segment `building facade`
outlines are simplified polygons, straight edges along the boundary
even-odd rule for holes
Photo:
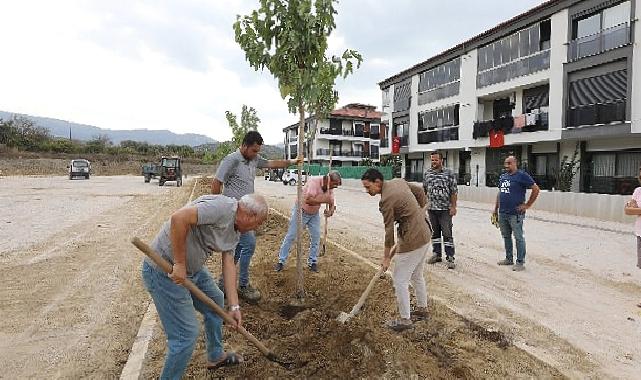
[[[328,118],[319,120],[314,117],[306,118],[305,123],[305,138],[304,147],[306,160],[311,157],[311,163],[316,163],[328,167],[331,156],[332,166],[358,166],[363,160],[368,159],[377,164],[380,158],[381,128],[381,112],[377,112],[375,106],[354,103],[332,111]],[[298,154],[298,124],[293,124],[283,129],[285,136],[285,158],[294,159]],[[310,142],[311,144],[311,155],[307,153]]]
[[[641,13],[636,0],[552,0],[544,3],[436,56],[403,71],[379,83],[382,93],[382,129],[389,126],[385,142],[398,137],[401,141],[399,152],[403,162],[402,172],[407,180],[420,180],[429,162],[429,152],[437,150],[443,152],[447,166],[458,173],[459,183],[475,186],[496,186],[506,155],[515,155],[543,189],[551,189],[557,186],[557,177],[564,158],[571,159],[575,153],[580,165],[572,185],[573,191],[629,195],[636,186],[641,160],[641,76],[633,71],[641,69],[641,29],[636,25]],[[382,144],[380,154],[392,154],[390,144]]]

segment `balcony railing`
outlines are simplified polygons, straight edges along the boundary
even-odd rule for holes
[[[298,140],[298,136],[290,136],[289,138],[289,142],[295,141]]]
[[[418,133],[418,144],[427,144],[435,142],[443,142],[455,140],[459,140],[459,127],[450,127],[448,128],[442,128],[432,131],[422,132]]]
[[[409,136],[407,135],[400,137],[400,146],[403,147],[407,147],[409,144]]]
[[[335,129],[321,128],[319,132],[323,135],[341,136],[350,137],[368,138],[375,139],[379,139],[380,135],[378,134],[372,134],[369,132],[361,130],[357,130],[355,133],[353,130],[345,130]]]
[[[606,29],[598,33],[588,36],[582,37],[569,42],[569,61],[575,61],[584,57],[596,55],[604,52],[610,50],[630,44],[631,40],[631,28],[628,22]]]
[[[419,173],[411,172],[407,171],[405,176],[405,180],[411,182],[422,182],[424,177],[424,175],[423,173]]]
[[[380,142],[380,147],[383,148],[389,148],[389,139],[381,139]]]
[[[324,149],[320,148],[316,152],[318,156],[328,156],[339,157],[348,157],[363,158],[370,157],[370,154],[368,152],[358,151],[347,151],[328,149]]]
[[[501,130],[505,134],[517,133],[517,129],[514,129],[514,118],[510,117],[509,117],[492,120],[475,122],[473,128],[473,138],[476,139],[485,137],[489,137],[489,132],[492,130]],[[518,130],[518,132],[526,132],[543,131],[549,129],[549,116],[547,112],[540,112],[534,116],[535,120],[534,124],[526,125]]]
[[[625,122],[626,114],[626,100],[616,102],[575,107],[568,109],[568,115],[567,126],[569,127],[584,126],[602,124],[606,124],[618,121]]]
[[[484,71],[478,73],[477,78],[477,88],[482,88],[487,86],[512,80],[512,79],[532,74],[539,71],[545,70],[550,68],[550,50],[547,49],[527,57]]]

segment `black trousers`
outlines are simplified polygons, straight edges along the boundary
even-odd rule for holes
[[[433,233],[432,234],[433,255],[441,256],[442,254],[443,246],[447,258],[454,258],[455,250],[452,231],[453,229],[452,218],[449,213],[449,210],[428,210],[430,222],[432,226]]]

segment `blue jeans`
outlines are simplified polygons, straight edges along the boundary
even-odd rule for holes
[[[513,247],[512,234],[516,242],[517,256],[516,262],[522,264],[525,262],[526,250],[526,246],[523,229],[523,223],[525,218],[525,214],[514,215],[508,214],[499,214],[499,222],[500,230],[504,240],[506,255],[506,259],[509,261],[513,261]]]
[[[321,219],[319,213],[309,214],[303,210],[302,215],[302,220],[303,228],[307,227],[310,235],[310,241],[308,265],[316,264],[319,250]],[[287,260],[292,242],[296,239],[297,233],[297,207],[295,206],[292,210],[288,231],[281,246],[279,254],[279,262],[284,264]]]
[[[240,261],[239,282],[239,286],[243,287],[249,285],[249,270],[251,259],[254,253],[256,245],[256,239],[254,230],[240,234],[240,238],[235,250],[234,261],[235,265]]]
[[[215,361],[220,359],[224,353],[222,337],[222,329],[223,321],[210,307],[191,295],[185,287],[175,284],[166,274],[144,260],[142,268],[142,275],[145,286],[151,295],[167,338],[167,352],[160,379],[181,379],[190,361],[200,330],[199,324],[195,311],[200,312],[204,317],[208,361]],[[193,283],[220,306],[224,308],[224,294],[218,287],[206,268],[199,271],[188,277]]]

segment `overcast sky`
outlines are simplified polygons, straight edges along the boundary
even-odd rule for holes
[[[239,0],[95,0],[0,0],[0,110],[56,118],[113,129],[166,129],[179,133],[200,133],[219,140],[227,140],[231,135],[224,116],[225,109],[239,114],[243,103],[255,107],[262,121],[259,130],[270,144],[282,142],[282,128],[296,122],[297,117],[289,113],[270,74],[252,71],[245,61],[243,53],[233,39],[232,25],[237,14],[246,14],[256,7],[259,1]],[[337,28],[330,38],[331,53],[340,53],[346,48],[357,49],[364,57],[364,63],[354,76],[337,82],[340,98],[338,106],[353,102],[368,103],[380,107],[380,94],[377,83],[392,75],[541,3],[541,0],[393,0],[343,0],[338,5]]]

